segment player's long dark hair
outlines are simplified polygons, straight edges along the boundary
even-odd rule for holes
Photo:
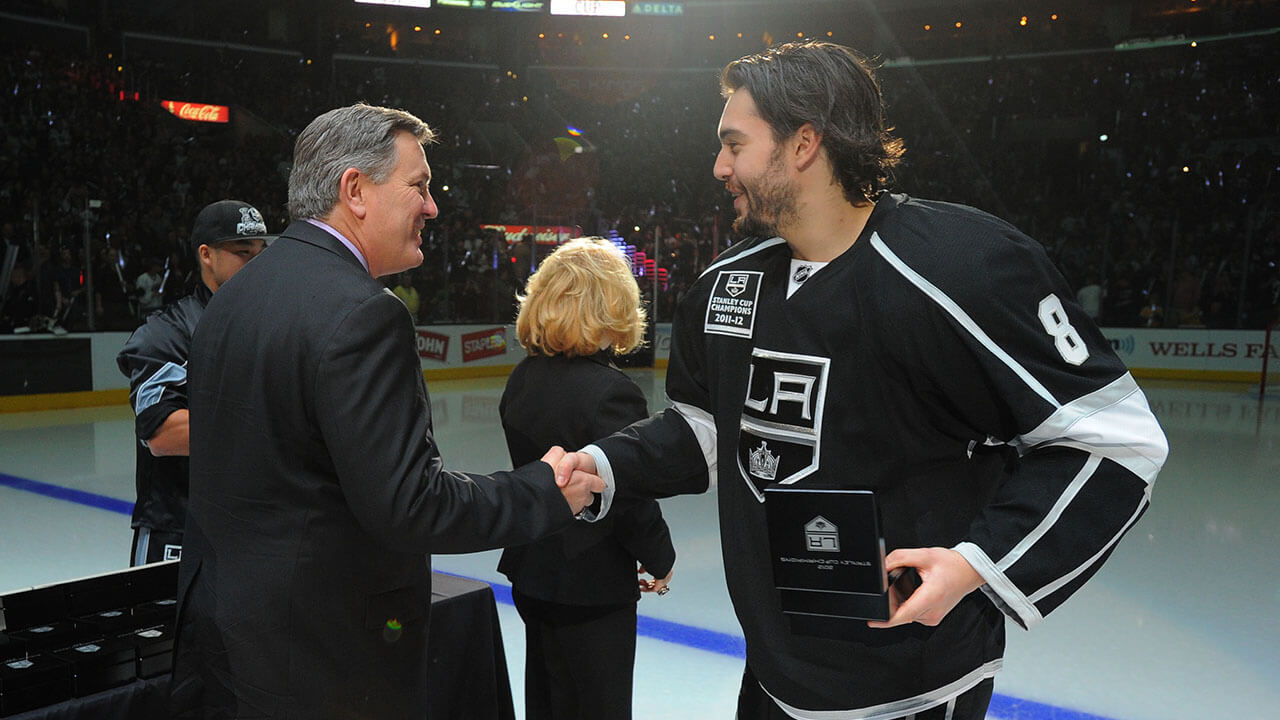
[[[790,137],[804,124],[809,123],[820,133],[836,176],[848,201],[856,205],[872,199],[888,185],[892,170],[899,162],[904,150],[901,140],[892,136],[884,121],[884,105],[879,85],[866,61],[849,48],[828,42],[807,40],[783,44],[730,63],[721,73],[721,93],[726,97],[742,87],[750,93],[761,116],[771,127],[777,142]]]

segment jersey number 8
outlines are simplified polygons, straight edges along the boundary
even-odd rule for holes
[[[1049,294],[1039,302],[1038,315],[1047,333],[1054,338],[1056,347],[1065,361],[1073,365],[1081,365],[1089,356],[1089,352],[1081,337],[1069,322],[1064,308],[1059,298],[1054,294]]]

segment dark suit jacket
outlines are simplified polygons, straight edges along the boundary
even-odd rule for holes
[[[176,717],[422,718],[424,705],[430,552],[467,552],[531,541],[573,521],[548,465],[540,463],[489,477],[445,471],[432,432],[430,407],[409,316],[403,304],[365,271],[351,251],[320,227],[296,221],[266,250],[217,291],[195,331],[190,361],[191,459],[190,503],[179,585],[179,624],[172,696]]]
[[[596,523],[579,522],[552,536],[505,550],[498,566],[519,592],[541,600],[572,605],[607,605],[638,601],[636,561],[657,578],[664,577],[671,569],[676,558],[667,527],[656,500],[624,500],[617,503],[606,516]],[[519,363],[510,376],[500,404],[503,425],[512,461],[516,466],[540,457],[548,446],[559,445],[573,451],[649,415],[641,389],[602,354],[589,357],[531,356]]]

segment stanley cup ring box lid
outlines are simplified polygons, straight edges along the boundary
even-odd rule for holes
[[[814,627],[812,622],[797,623],[801,619],[831,618],[887,621],[891,612],[889,586],[884,567],[885,550],[875,496],[871,490],[775,485],[765,488],[765,506],[774,579],[783,612],[791,618],[793,630],[802,632],[801,627]]]

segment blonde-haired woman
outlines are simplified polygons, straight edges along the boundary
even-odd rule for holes
[[[498,568],[512,581],[513,599],[526,627],[525,703],[527,720],[547,720],[631,718],[637,606],[641,591],[665,593],[676,555],[657,502],[649,500],[617,505],[598,523],[580,523],[546,539],[504,551]],[[629,263],[616,247],[601,238],[577,238],[561,246],[541,264],[520,295],[516,334],[529,354],[511,373],[499,408],[513,466],[540,458],[552,444],[577,449],[649,415],[641,389],[611,362],[611,355],[631,352],[642,343],[645,317]],[[654,577],[652,581],[638,577],[637,566]]]

